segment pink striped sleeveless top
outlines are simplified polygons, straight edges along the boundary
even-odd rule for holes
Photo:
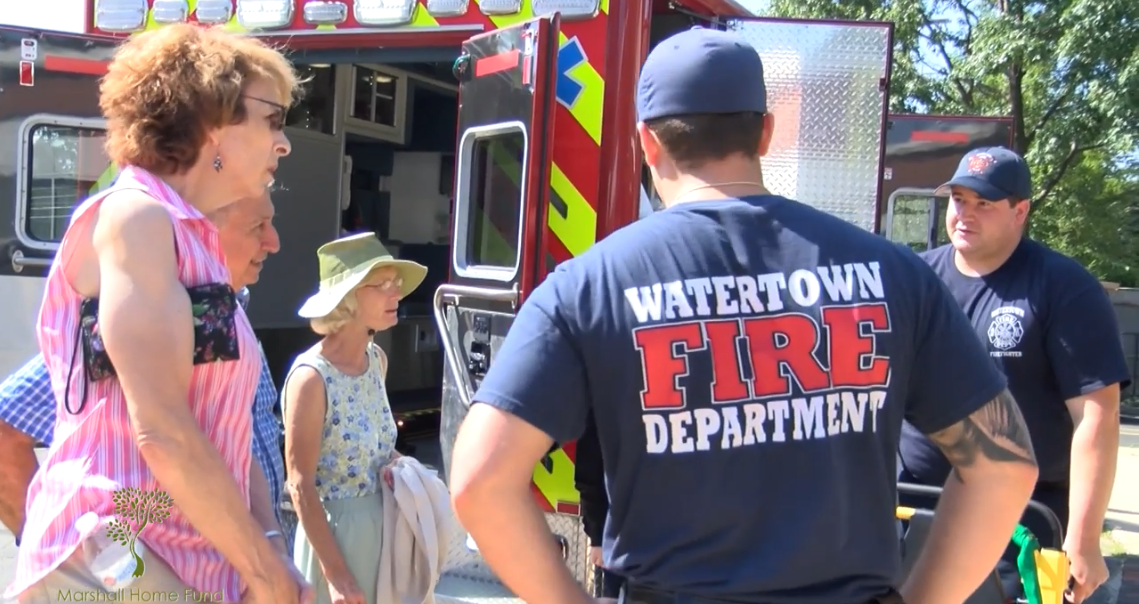
[[[116,378],[88,382],[84,368],[81,348],[75,349],[80,297],[69,285],[61,268],[77,229],[68,229],[50,271],[38,322],[38,338],[51,378],[57,406],[56,434],[47,459],[33,480],[28,491],[28,512],[19,553],[16,577],[4,596],[13,598],[63,563],[95,530],[103,530],[115,511],[111,493],[120,487],[134,487],[147,491],[161,489],[139,452],[129,421],[123,392]],[[251,452],[251,403],[260,369],[257,341],[244,311],[239,308],[237,318],[240,360],[194,366],[188,402],[202,432],[215,445],[248,502]],[[187,286],[229,282],[215,226],[158,178],[138,168],[123,169],[114,186],[84,202],[74,211],[72,226],[88,220],[108,193],[126,189],[141,190],[162,202],[169,209],[174,231],[180,281]],[[238,602],[243,585],[234,568],[186,521],[174,499],[169,518],[147,526],[139,537],[150,550],[164,560],[187,586],[202,592],[223,593],[225,601]],[[63,407],[67,388],[73,410],[82,402],[82,408],[74,415]]]

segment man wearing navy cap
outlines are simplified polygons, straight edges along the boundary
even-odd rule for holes
[[[1039,480],[1032,498],[1052,509],[1067,528],[1063,546],[1072,563],[1073,592],[1069,597],[1078,604],[1108,578],[1100,548],[1100,536],[1113,485],[1118,447],[1120,391],[1131,381],[1113,308],[1103,286],[1077,262],[1022,235],[1030,208],[1031,178],[1025,159],[1005,148],[981,148],[968,153],[940,192],[951,196],[945,219],[951,243],[922,254],[965,310],[994,364],[1001,369],[1029,427],[1039,464]],[[911,424],[903,429],[900,481],[941,485],[950,469],[942,453]],[[1008,552],[1000,567],[1006,595],[1013,597],[1021,591],[1015,563],[1015,551]],[[1027,513],[1023,522],[1045,544],[1057,538],[1038,514]]]
[[[767,109],[761,57],[735,34],[697,28],[666,39],[651,52],[642,69],[636,101],[640,144],[665,209],[634,222],[559,267],[527,298],[476,395],[454,447],[450,477],[455,510],[495,573],[525,602],[569,604],[588,600],[560,559],[528,487],[534,466],[550,446],[579,438],[591,413],[596,421],[610,506],[603,533],[603,565],[626,580],[622,596],[629,603],[857,604],[896,601],[900,553],[894,521],[897,446],[903,417],[932,435],[953,461],[956,469],[925,553],[901,590],[907,604],[961,604],[996,563],[1037,479],[1034,452],[1004,380],[969,330],[968,321],[936,276],[915,254],[843,221],[765,190],[760,164],[775,124]]]

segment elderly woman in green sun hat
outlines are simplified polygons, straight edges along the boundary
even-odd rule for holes
[[[289,491],[299,520],[294,549],[294,562],[314,587],[317,604],[375,604],[383,525],[381,479],[391,484],[390,465],[399,455],[394,449],[397,431],[385,388],[387,357],[373,339],[375,333],[396,325],[399,302],[423,282],[428,269],[411,261],[394,259],[372,232],[338,239],[318,249],[320,288],[298,312],[323,339],[296,358],[280,392],[285,421],[285,450]]]

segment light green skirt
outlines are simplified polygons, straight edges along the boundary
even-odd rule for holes
[[[329,526],[346,564],[364,595],[367,604],[377,604],[377,584],[382,544],[383,516],[382,494],[376,493],[362,497],[322,502]],[[293,558],[298,569],[313,586],[315,591],[315,604],[331,604],[331,597],[316,554],[307,537],[303,525],[299,524],[296,531]]]

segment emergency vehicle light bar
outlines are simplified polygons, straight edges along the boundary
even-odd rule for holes
[[[273,29],[287,26],[292,23],[294,4],[292,0],[237,0],[237,19],[242,26],[248,29]]]
[[[141,28],[145,22],[148,8],[146,0],[97,0],[95,7],[95,26],[103,31],[112,32],[130,32]]]
[[[95,28],[108,32],[127,33],[141,30],[146,26],[148,9],[155,23],[169,24],[186,22],[192,12],[199,23],[213,25],[228,23],[234,15],[236,1],[236,17],[242,27],[249,30],[281,29],[292,25],[296,3],[292,0],[198,0],[195,6],[187,0],[155,0],[148,6],[147,0],[95,0]],[[397,26],[412,23],[418,0],[355,0],[352,11],[356,22],[363,26]],[[566,19],[591,18],[600,10],[600,0],[532,0],[533,14],[543,16],[559,13]],[[300,9],[305,22],[311,25],[335,25],[347,21],[348,3],[344,0],[307,0]],[[425,8],[430,15],[437,17],[460,16],[469,10],[471,0],[426,0]],[[524,0],[482,0],[477,4],[484,15],[508,15],[521,13]]]
[[[469,5],[469,0],[426,0],[426,7],[429,14],[437,17],[460,16],[467,12]]]
[[[306,23],[317,25],[329,25],[342,23],[347,20],[348,8],[344,2],[334,1],[317,0],[308,2],[303,6],[303,17]]]
[[[151,8],[154,21],[162,24],[181,23],[187,20],[189,12],[189,8],[187,0],[154,0]]]
[[[197,6],[195,12],[195,17],[199,23],[208,24],[223,24],[229,22],[233,15],[233,5],[232,0],[198,0]]]
[[[511,14],[520,12],[522,7],[522,0],[483,0],[478,3],[482,14],[491,15]]]
[[[398,25],[410,23],[413,17],[413,13],[417,3],[416,0],[357,0],[354,4],[354,16],[356,21],[362,25],[378,26],[383,25]]]
[[[590,18],[596,15],[600,7],[600,0],[532,0],[533,11],[536,16],[544,16],[551,15],[556,12],[560,13],[563,19],[571,19]]]

